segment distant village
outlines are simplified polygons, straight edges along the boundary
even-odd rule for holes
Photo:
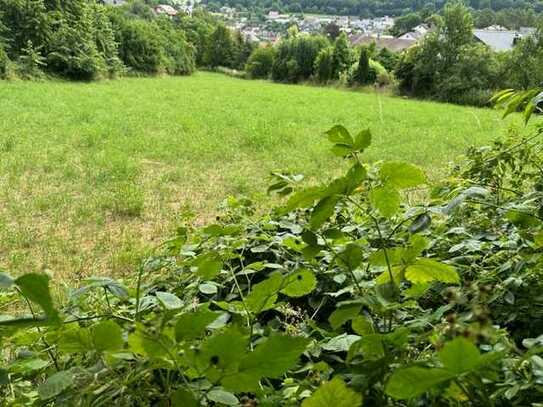
[[[219,11],[212,13],[225,22],[227,26],[233,30],[241,32],[247,39],[256,42],[273,44],[279,41],[289,27],[296,25],[301,33],[314,34],[323,33],[328,26],[333,25],[340,31],[347,34],[352,45],[368,45],[374,42],[378,49],[386,48],[394,52],[399,52],[412,46],[423,39],[434,28],[426,24],[420,24],[411,31],[396,37],[390,35],[390,31],[394,24],[394,18],[388,16],[373,18],[362,18],[354,16],[317,15],[307,14],[282,14],[276,11],[269,11],[267,15],[259,18],[249,17],[244,13],[230,7],[222,7]],[[495,51],[504,51],[511,50],[519,39],[535,32],[535,28],[529,27],[523,27],[515,31],[499,26],[492,26],[474,30],[474,38]],[[196,7],[202,7],[197,0],[179,0],[170,2],[174,5],[161,4],[154,7],[154,11],[159,15],[165,15],[173,18],[179,14],[191,15]],[[126,0],[103,0],[104,3],[113,6],[125,4]]]

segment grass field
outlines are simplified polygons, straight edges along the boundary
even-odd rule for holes
[[[329,177],[343,165],[332,155],[321,133],[339,122],[353,130],[371,126],[375,140],[367,155],[367,160],[400,159],[415,162],[434,174],[459,155],[471,144],[481,144],[503,134],[507,125],[496,111],[422,102],[324,88],[280,85],[256,81],[243,81],[216,74],[199,73],[191,77],[131,79],[86,84],[58,82],[0,82],[0,267],[17,274],[22,271],[47,270],[64,279],[104,273],[119,275],[131,270],[133,264],[172,232],[181,221],[186,208],[195,211],[198,221],[203,222],[215,213],[217,204],[228,195],[264,193],[270,170],[287,169],[304,172],[311,181]]]

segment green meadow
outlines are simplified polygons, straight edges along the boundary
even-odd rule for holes
[[[335,124],[343,124],[352,131],[370,126],[374,136],[372,147],[367,151],[366,160],[397,159],[420,164],[432,177],[444,172],[450,162],[456,162],[469,145],[486,143],[506,133],[508,127],[519,124],[501,120],[500,112],[391,97],[372,92],[365,93],[318,87],[282,85],[258,81],[245,81],[211,73],[198,73],[190,77],[138,78],[90,83],[46,82],[0,82],[0,267],[13,272],[48,271],[58,278],[73,279],[99,274],[119,275],[129,272],[137,261],[173,233],[176,227],[189,218],[191,222],[204,223],[218,213],[217,205],[228,195],[249,195],[262,205],[270,171],[287,170],[304,173],[308,183],[328,178],[345,168],[341,160],[333,156],[322,133]]]

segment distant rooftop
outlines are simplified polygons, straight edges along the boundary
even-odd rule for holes
[[[502,29],[487,29],[489,28],[481,30],[474,30],[474,36],[480,41],[488,46],[495,51],[507,51],[512,49],[516,40],[522,37],[519,32]]]

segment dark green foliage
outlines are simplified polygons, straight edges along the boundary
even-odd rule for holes
[[[293,13],[303,12],[307,13],[358,16],[366,17],[381,16],[401,16],[415,11],[423,17],[439,10],[446,4],[447,0],[424,1],[398,0],[383,0],[379,1],[365,0],[281,0],[272,2],[268,0],[204,0],[202,2],[217,11],[223,5],[234,7],[246,11],[250,11],[256,14],[266,14],[269,10]],[[485,9],[504,10],[508,13],[495,13],[507,19],[507,14],[520,15],[519,11],[532,12],[543,12],[543,6],[539,0],[466,0],[466,5],[476,10]]]
[[[325,83],[335,78],[334,49],[333,47],[326,47],[321,50],[318,55],[315,61],[315,72],[317,80],[322,83]]]
[[[0,43],[0,79],[5,79],[8,75],[10,70],[10,66],[11,62],[3,46]]]
[[[23,78],[27,79],[38,78],[43,75],[42,69],[46,66],[45,58],[41,54],[39,51],[34,48],[32,42],[29,40],[27,45],[22,51],[18,61],[18,74]]]
[[[78,80],[89,80],[96,79],[107,71],[106,61],[103,55],[99,52],[96,40],[97,32],[100,28],[94,25],[93,8],[88,2],[75,2],[64,13],[61,19],[57,20],[49,41],[47,45],[47,64],[50,70],[68,78]],[[113,36],[109,39],[113,42]]]
[[[338,78],[342,76],[351,67],[352,63],[352,53],[350,47],[349,41],[346,34],[343,31],[337,38],[334,43],[333,58],[334,76]]]
[[[195,69],[195,50],[186,40],[183,32],[177,29],[171,24],[169,20],[165,19],[160,21],[158,25],[160,29],[162,53],[162,64],[166,72],[173,75],[186,75],[192,73]]]
[[[422,17],[417,13],[411,13],[401,16],[394,20],[394,25],[391,30],[391,34],[395,36],[399,36],[405,33],[410,31],[417,26],[423,22]]]
[[[233,67],[235,59],[235,44],[231,32],[222,24],[217,26],[209,38],[204,59],[204,63],[208,66],[213,67],[223,66],[224,67]]]
[[[134,20],[124,19],[119,22],[116,31],[116,38],[119,44],[119,56],[128,69],[144,73],[156,73],[161,70],[162,56],[162,51],[160,34],[156,25],[147,22],[143,20]]]
[[[249,58],[245,69],[251,78],[262,79],[269,78],[274,61],[275,57],[275,49],[269,45],[265,47],[259,47],[255,49],[252,53]]]
[[[256,44],[245,38],[243,34],[238,30],[234,35],[234,46],[232,68],[239,70],[243,70],[248,61],[248,60],[256,46]]]
[[[360,84],[364,84],[373,83],[375,80],[377,78],[370,74],[370,63],[369,52],[366,46],[360,49],[360,54],[358,62],[358,66],[356,72],[356,81]]]
[[[374,57],[375,61],[379,62],[388,72],[392,72],[395,69],[399,59],[399,54],[391,51],[387,48],[382,48]]]
[[[413,47],[402,54],[396,66],[395,74],[399,82],[399,88],[403,93],[421,97],[429,97],[439,100],[463,104],[486,105],[493,91],[501,85],[498,81],[500,69],[496,54],[487,47],[475,42],[472,35],[473,23],[472,18],[467,9],[459,3],[450,3],[445,9],[443,19],[438,22],[437,31],[428,35],[419,46]]]
[[[275,60],[272,69],[272,78],[277,81],[286,82],[296,82],[309,79],[315,72],[315,62],[320,51],[329,45],[328,40],[324,37],[320,36],[294,35],[281,42],[277,47]]]
[[[126,64],[127,70],[145,73],[165,72],[172,74],[190,74],[195,68],[195,50],[186,40],[182,30],[169,19],[160,19],[153,14],[149,6],[141,2],[135,2],[124,7],[108,8],[89,0],[52,1],[36,0],[0,0],[0,37],[5,44],[7,53],[11,60],[21,65],[15,69],[22,78],[42,77],[44,71],[56,75],[77,80],[89,80],[105,77],[111,77],[123,72]]]

